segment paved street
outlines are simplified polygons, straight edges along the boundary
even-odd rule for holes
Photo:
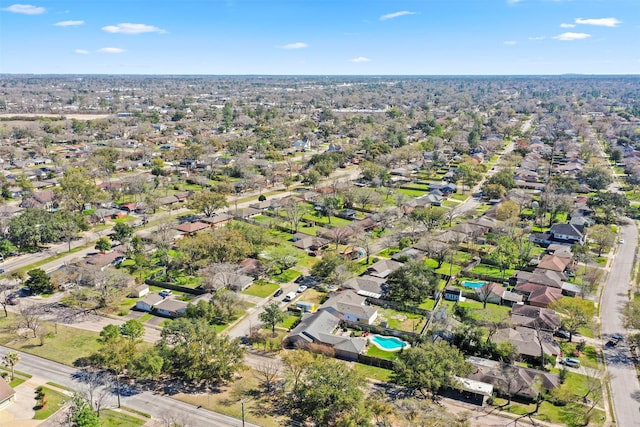
[[[601,318],[602,338],[604,343],[612,333],[624,333],[624,326],[623,309],[628,300],[628,292],[636,246],[638,237],[635,224],[632,222],[622,227],[620,237],[624,239],[624,243],[619,245],[616,256],[614,257],[601,301]],[[605,360],[608,371],[611,375],[610,383],[616,422],[620,426],[640,426],[640,386],[635,368],[633,364],[628,346],[621,342],[618,346],[610,348],[604,347]]]

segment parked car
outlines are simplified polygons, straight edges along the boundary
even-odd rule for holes
[[[299,286],[296,292],[299,293],[300,293],[304,292],[307,288],[307,286],[306,285],[302,285],[300,286]]]
[[[562,364],[569,367],[575,368],[579,368],[580,366],[580,361],[577,359],[566,357],[559,362]]]
[[[570,338],[570,334],[568,331],[562,330],[557,330],[555,334],[556,336],[561,338],[568,339]]]
[[[296,294],[295,292],[289,292],[285,297],[283,300],[284,302],[288,302],[293,300],[295,298]]]
[[[278,297],[278,296],[282,295],[283,291],[283,290],[284,289],[280,288],[274,293],[274,297]]]
[[[617,333],[612,335],[606,344],[607,347],[616,347],[619,342],[624,340],[623,336]]]
[[[5,273],[5,270],[1,268],[0,269],[0,274]]]
[[[619,239],[619,243],[622,244],[626,243],[625,242],[624,239]]]
[[[160,296],[164,298],[170,296],[172,294],[172,290],[168,289],[163,289],[160,293],[159,292]]]

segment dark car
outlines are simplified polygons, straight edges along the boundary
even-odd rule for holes
[[[5,273],[5,270],[1,268],[0,269],[0,274]]]
[[[283,294],[283,290],[284,289],[280,288],[274,293],[274,297],[277,297]]]
[[[294,283],[298,283],[297,284],[302,282],[305,281],[305,276],[301,275],[297,277],[294,281]]]
[[[607,347],[615,347],[620,342],[624,340],[623,336],[617,333],[612,335],[606,344]]]
[[[555,334],[556,336],[561,338],[568,339],[570,338],[570,334],[568,331],[562,330],[557,330]]]

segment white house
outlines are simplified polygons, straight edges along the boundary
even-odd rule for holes
[[[147,312],[151,312],[155,306],[156,306],[164,300],[164,298],[158,294],[149,294],[143,299],[136,302],[135,307],[136,309]]]

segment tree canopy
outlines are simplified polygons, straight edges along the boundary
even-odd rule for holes
[[[433,295],[439,280],[438,276],[423,263],[410,261],[391,273],[387,279],[388,293],[387,297],[393,301],[419,304],[426,298]]]

